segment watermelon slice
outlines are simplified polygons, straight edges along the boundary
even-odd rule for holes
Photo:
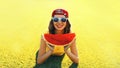
[[[58,46],[65,46],[71,43],[72,43],[72,42],[75,38],[76,34],[75,36],[75,33],[70,33],[66,34],[45,34],[43,35],[43,39],[49,44],[55,46],[55,45]]]

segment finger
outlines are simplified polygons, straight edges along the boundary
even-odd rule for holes
[[[50,47],[54,48],[55,47],[49,44]]]
[[[49,44],[48,43],[48,47],[52,50],[54,49],[54,46],[53,46]]]
[[[70,46],[71,45],[66,45],[65,48],[66,51]]]

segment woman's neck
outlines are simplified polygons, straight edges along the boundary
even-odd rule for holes
[[[55,30],[55,34],[63,34],[65,32],[62,30]]]

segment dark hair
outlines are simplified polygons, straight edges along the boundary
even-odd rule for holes
[[[49,28],[48,26],[49,32],[51,34],[55,34],[55,28],[53,24],[53,21],[52,18],[49,24]],[[71,30],[70,29],[71,25],[68,19],[66,22],[66,27],[64,29],[64,34],[69,33],[70,33]]]

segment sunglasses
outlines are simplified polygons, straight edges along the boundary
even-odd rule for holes
[[[55,22],[60,22],[58,21],[65,22],[67,21],[67,18],[60,18],[54,17],[51,19]]]

